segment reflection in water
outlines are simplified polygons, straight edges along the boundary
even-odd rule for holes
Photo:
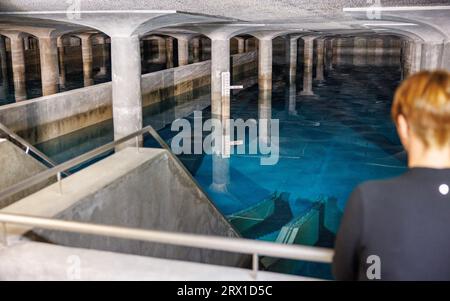
[[[290,116],[296,116],[297,114],[296,106],[297,98],[297,91],[296,84],[294,83],[290,83],[290,85],[289,83],[285,89],[286,109],[286,110]]]

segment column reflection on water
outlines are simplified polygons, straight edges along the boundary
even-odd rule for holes
[[[266,90],[268,89],[262,90],[260,88],[258,96],[258,136],[260,143],[264,145],[269,146],[271,142],[271,129],[272,107],[272,90]]]
[[[297,115],[296,106],[296,96],[297,90],[296,86],[297,74],[297,65],[298,43],[298,36],[294,36],[287,39],[286,46],[286,55],[288,71],[288,79],[285,91],[286,103],[286,108],[289,115]]]
[[[353,54],[353,65],[357,66],[361,66],[366,65],[367,61],[366,62],[367,56],[367,51],[366,53],[367,45],[367,40],[364,38],[356,37],[355,39],[354,37]]]
[[[62,37],[58,37],[57,40],[58,53],[59,69],[59,85],[61,89],[65,89],[66,85],[66,76],[65,57],[65,53],[64,42]]]
[[[291,82],[286,86],[285,91],[286,107],[285,105],[288,115],[289,116],[296,116],[298,113],[296,109],[296,105],[297,91],[296,82],[294,81],[295,82]]]
[[[271,142],[270,136],[271,132],[272,100],[272,57],[273,53],[272,46],[272,37],[259,38],[259,42],[258,81],[259,90],[258,101],[258,137],[261,144],[269,146]]]

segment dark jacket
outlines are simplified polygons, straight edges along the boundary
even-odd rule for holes
[[[374,276],[374,267],[373,254],[379,258],[381,280],[450,280],[450,169],[412,168],[399,177],[387,180],[367,182],[357,187],[353,192],[348,201],[337,237],[335,247],[335,255],[333,263],[333,274],[337,280],[368,280],[367,273],[367,268],[371,267],[369,274]],[[367,263],[367,258],[372,259]]]

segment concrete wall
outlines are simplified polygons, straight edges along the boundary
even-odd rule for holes
[[[0,122],[8,127],[33,144],[46,141],[75,131],[112,118],[112,94],[111,83],[109,82],[33,99],[0,107]],[[153,103],[158,102],[173,96],[187,95],[186,99],[192,99],[194,89],[201,90],[205,88],[209,91],[210,75],[210,61],[202,62],[179,67],[146,74],[142,76],[143,105],[147,106]],[[257,55],[256,51],[232,56],[234,74],[238,74],[242,72],[256,68]]]
[[[44,171],[46,167],[31,156],[26,154],[24,151],[9,141],[0,138],[0,191],[5,189],[40,172]],[[0,209],[20,199],[33,193],[49,184],[53,180],[47,180],[31,188],[23,191],[5,199],[0,199]]]
[[[58,194],[58,184],[52,185],[5,208],[1,211],[103,224],[149,229],[234,237],[239,237],[234,229],[180,166],[168,156],[167,151],[160,149],[143,149],[127,148],[62,180],[63,194]],[[235,266],[243,265],[247,261],[247,256],[214,251],[171,246],[121,239],[36,230],[31,232],[29,227],[11,225],[7,227],[9,242],[18,238],[23,239],[24,235],[31,238],[69,246],[103,250],[139,255],[160,257]]]

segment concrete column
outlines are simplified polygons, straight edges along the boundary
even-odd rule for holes
[[[366,64],[367,39],[363,37],[355,37],[354,40],[352,55],[353,55],[353,64],[356,66],[362,65]]]
[[[178,46],[178,65],[181,66],[186,65],[188,64],[189,56],[189,39],[184,37],[179,37],[177,38]]]
[[[65,88],[66,82],[66,77],[65,62],[64,57],[65,59],[65,49],[63,43],[62,37],[58,37],[57,40],[58,53],[59,69],[59,84],[61,88]]]
[[[167,37],[166,40],[166,68],[169,69],[174,67],[173,56],[173,38],[171,37]]]
[[[409,77],[407,76],[411,75],[413,66],[412,67],[414,52],[413,54],[414,49],[413,45],[411,41],[405,41],[402,51],[402,66],[403,74],[404,78]]]
[[[206,38],[200,38],[201,52],[201,59],[202,61],[210,59],[211,50],[210,45],[210,40]]]
[[[416,73],[420,71],[421,69],[421,57],[422,47],[422,43],[418,41],[417,41],[412,44],[413,51],[412,66],[411,71],[412,73]]]
[[[316,73],[316,77],[315,79],[319,81],[323,81],[324,79],[324,40],[323,38],[319,38],[318,40],[317,38],[317,45],[316,43],[317,49],[317,56]]]
[[[317,37],[311,36],[306,36],[301,38],[304,40],[304,66],[303,85],[303,89],[300,95],[304,95],[309,96],[314,95],[312,88],[313,63],[313,51],[314,39]]]
[[[249,38],[245,40],[244,43],[244,48],[247,50],[245,51],[250,51],[250,40]]]
[[[211,42],[211,95],[212,101],[211,105],[212,113],[213,118],[222,118],[223,116],[227,118],[229,117],[229,97],[222,97],[222,91],[221,72],[230,72],[230,50],[229,39],[225,39],[221,40],[217,39],[213,39]]]
[[[59,72],[58,67],[58,59],[57,42],[55,37],[44,36],[39,38],[39,45],[41,70],[42,90],[43,96],[54,94],[59,92],[58,91]]]
[[[94,81],[93,80],[93,74],[92,70],[93,64],[92,38],[92,34],[81,34],[83,35],[79,35],[79,36],[81,40],[82,56],[83,66],[83,72],[84,86],[89,86],[93,85]]]
[[[226,38],[211,38],[211,106],[212,118],[220,120],[223,125],[230,117],[230,96],[222,95],[222,81],[221,76],[222,72],[230,72],[230,41]],[[216,148],[213,151],[212,162],[213,160],[213,171],[212,186],[211,188],[217,191],[226,191],[229,183],[229,158],[222,158],[222,149]],[[223,127],[221,137],[214,137],[214,141],[224,141],[229,140],[229,134],[225,127]]]
[[[441,68],[444,69],[448,71],[450,71],[450,41],[448,40],[444,42],[443,47],[443,53],[441,63]]]
[[[238,54],[244,53],[245,51],[245,39],[241,37],[233,37],[237,40],[238,46]]]
[[[5,99],[9,93],[9,86],[7,62],[6,44],[3,36],[0,36],[0,59],[1,71],[2,83],[2,87],[0,91],[0,98],[1,98]]]
[[[258,68],[258,80],[259,90],[272,90],[272,37],[259,38],[259,45]]]
[[[166,40],[163,38],[159,38],[157,39],[158,47],[158,62],[161,64],[165,63],[167,59],[166,56]]]
[[[327,39],[326,42],[326,67],[328,70],[332,70],[333,68],[333,53],[334,39]]]
[[[385,51],[384,47],[390,45],[390,40],[385,41],[385,38],[377,38],[375,44],[375,56],[373,60],[373,64],[377,66],[382,66],[384,63],[384,59]]]
[[[29,36],[26,35],[23,37],[24,41],[24,50],[29,50],[30,48]]]
[[[428,42],[430,43],[424,43],[422,47],[422,54],[421,63],[422,69],[427,70],[431,70],[439,68],[441,66],[441,62],[440,60],[442,55],[443,45],[440,43],[432,42]]]
[[[375,55],[382,56],[383,56],[384,52],[384,40],[381,38],[377,38],[375,44]]]
[[[200,38],[195,38],[192,40],[193,54],[193,62],[195,63],[200,62]]]
[[[286,41],[286,57],[288,68],[289,68],[288,73],[288,81],[289,85],[295,84],[296,82],[297,67],[298,41],[297,43],[298,37],[289,37]]]
[[[336,38],[335,41],[333,49],[333,64],[335,65],[339,65],[341,61],[341,50],[343,43],[343,39],[341,38]]]
[[[98,75],[106,75],[107,73],[107,68],[109,57],[109,47],[105,36],[102,36],[98,38],[101,43],[102,55],[102,62]]]
[[[8,38],[10,39],[11,47],[11,52],[12,66],[14,86],[15,100],[18,101],[27,100],[26,85],[25,60],[23,40],[23,37],[21,33],[14,33],[12,34],[8,34]]]
[[[142,112],[141,72],[140,42],[138,36],[121,37],[123,36],[113,37],[111,39],[112,78],[113,115],[114,129],[114,140],[119,139],[142,128],[143,123]],[[135,141],[133,140],[119,147],[119,150],[127,145],[135,145]]]

